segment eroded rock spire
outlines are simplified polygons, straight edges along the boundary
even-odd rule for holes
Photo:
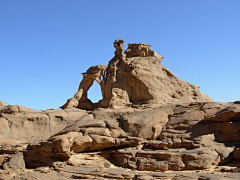
[[[151,49],[151,45],[144,43],[129,43],[127,50],[123,52],[124,49],[123,40],[115,40],[114,45],[115,49],[114,56],[108,63],[108,65],[103,65],[91,66],[86,73],[82,73],[83,79],[79,86],[78,92],[61,107],[62,108],[76,107],[82,109],[90,110],[98,108],[115,108],[132,106],[134,107],[143,104],[170,104],[192,102],[198,102],[213,101],[207,95],[203,94],[199,91],[199,86],[194,85],[180,79],[165,67],[161,65],[162,56],[157,54],[157,52]],[[92,103],[90,99],[88,99],[87,92],[92,85],[94,80],[97,81],[101,88],[102,94],[102,100],[96,103]]]

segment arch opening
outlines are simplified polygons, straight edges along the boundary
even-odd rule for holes
[[[93,84],[89,89],[87,93],[88,93],[88,99],[89,99],[93,102],[91,103],[96,103],[100,101],[100,99],[101,101],[103,97],[102,96],[101,88],[99,84],[94,80]]]

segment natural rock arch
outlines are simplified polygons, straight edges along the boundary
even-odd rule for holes
[[[197,102],[212,101],[212,99],[199,91],[199,86],[194,85],[182,80],[177,77],[169,70],[160,64],[163,56],[157,54],[156,51],[152,50],[150,45],[143,43],[128,43],[128,49],[124,52],[123,40],[115,40],[114,44],[115,50],[115,56],[109,61],[108,65],[102,65],[92,66],[84,73],[82,73],[83,79],[79,86],[78,92],[61,107],[62,108],[76,107],[82,109],[90,110],[98,108],[116,108],[146,104],[171,104],[180,103]],[[103,98],[99,102],[95,103],[88,99],[87,92],[92,85],[94,80],[97,81],[101,88]]]

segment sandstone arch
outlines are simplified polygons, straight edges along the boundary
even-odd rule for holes
[[[123,40],[115,40],[114,44],[115,50],[115,56],[109,61],[108,65],[103,65],[91,66],[86,73],[82,73],[83,79],[80,84],[78,91],[73,98],[69,99],[61,108],[76,107],[82,109],[90,110],[98,108],[116,108],[146,104],[160,104],[160,105],[181,103],[198,102],[207,102],[213,100],[199,91],[200,87],[189,83],[178,78],[169,70],[160,64],[164,56],[158,55],[155,51],[151,49],[151,45],[144,43],[128,43],[128,49],[124,52]],[[96,103],[92,103],[87,96],[87,92],[92,85],[94,80],[98,82],[101,88],[103,99]]]

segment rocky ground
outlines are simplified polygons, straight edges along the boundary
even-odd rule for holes
[[[217,167],[213,169],[209,170],[203,170],[181,171],[176,172],[172,171],[157,172],[149,171],[150,172],[132,170],[121,168],[114,167],[106,168],[94,168],[86,166],[80,167],[75,167],[67,165],[61,165],[60,167],[56,166],[52,167],[40,167],[35,169],[13,170],[4,170],[0,171],[1,179],[6,180],[13,179],[11,180],[20,179],[27,179],[25,180],[40,179],[44,180],[49,179],[57,180],[80,179],[137,179],[141,180],[164,179],[177,179],[200,180],[205,180],[212,179],[210,180],[219,179],[217,180],[223,179],[225,180],[240,179],[240,173],[239,169],[235,169],[227,166]]]
[[[129,43],[127,51],[123,52],[123,40],[115,40],[114,45],[115,49],[114,56],[107,65],[91,66],[83,75],[83,79],[76,94],[61,107],[64,110],[54,109],[39,111],[16,105],[8,105],[0,100],[0,179],[97,179],[196,179],[200,180],[211,179],[240,179],[240,101],[229,103],[216,103],[208,96],[200,92],[199,86],[191,84],[178,78],[169,70],[160,64],[163,57],[152,50],[150,45],[144,43],[134,44]],[[97,103],[93,103],[88,99],[87,92],[95,80],[100,84],[103,98]]]
[[[88,111],[72,108],[61,110],[53,110],[37,111],[21,106],[8,105],[2,102],[0,109],[1,136],[0,157],[0,179],[240,179],[240,102],[222,103],[209,102],[188,103],[165,106],[151,105],[143,105],[136,108],[110,109],[100,108],[92,111]]]

